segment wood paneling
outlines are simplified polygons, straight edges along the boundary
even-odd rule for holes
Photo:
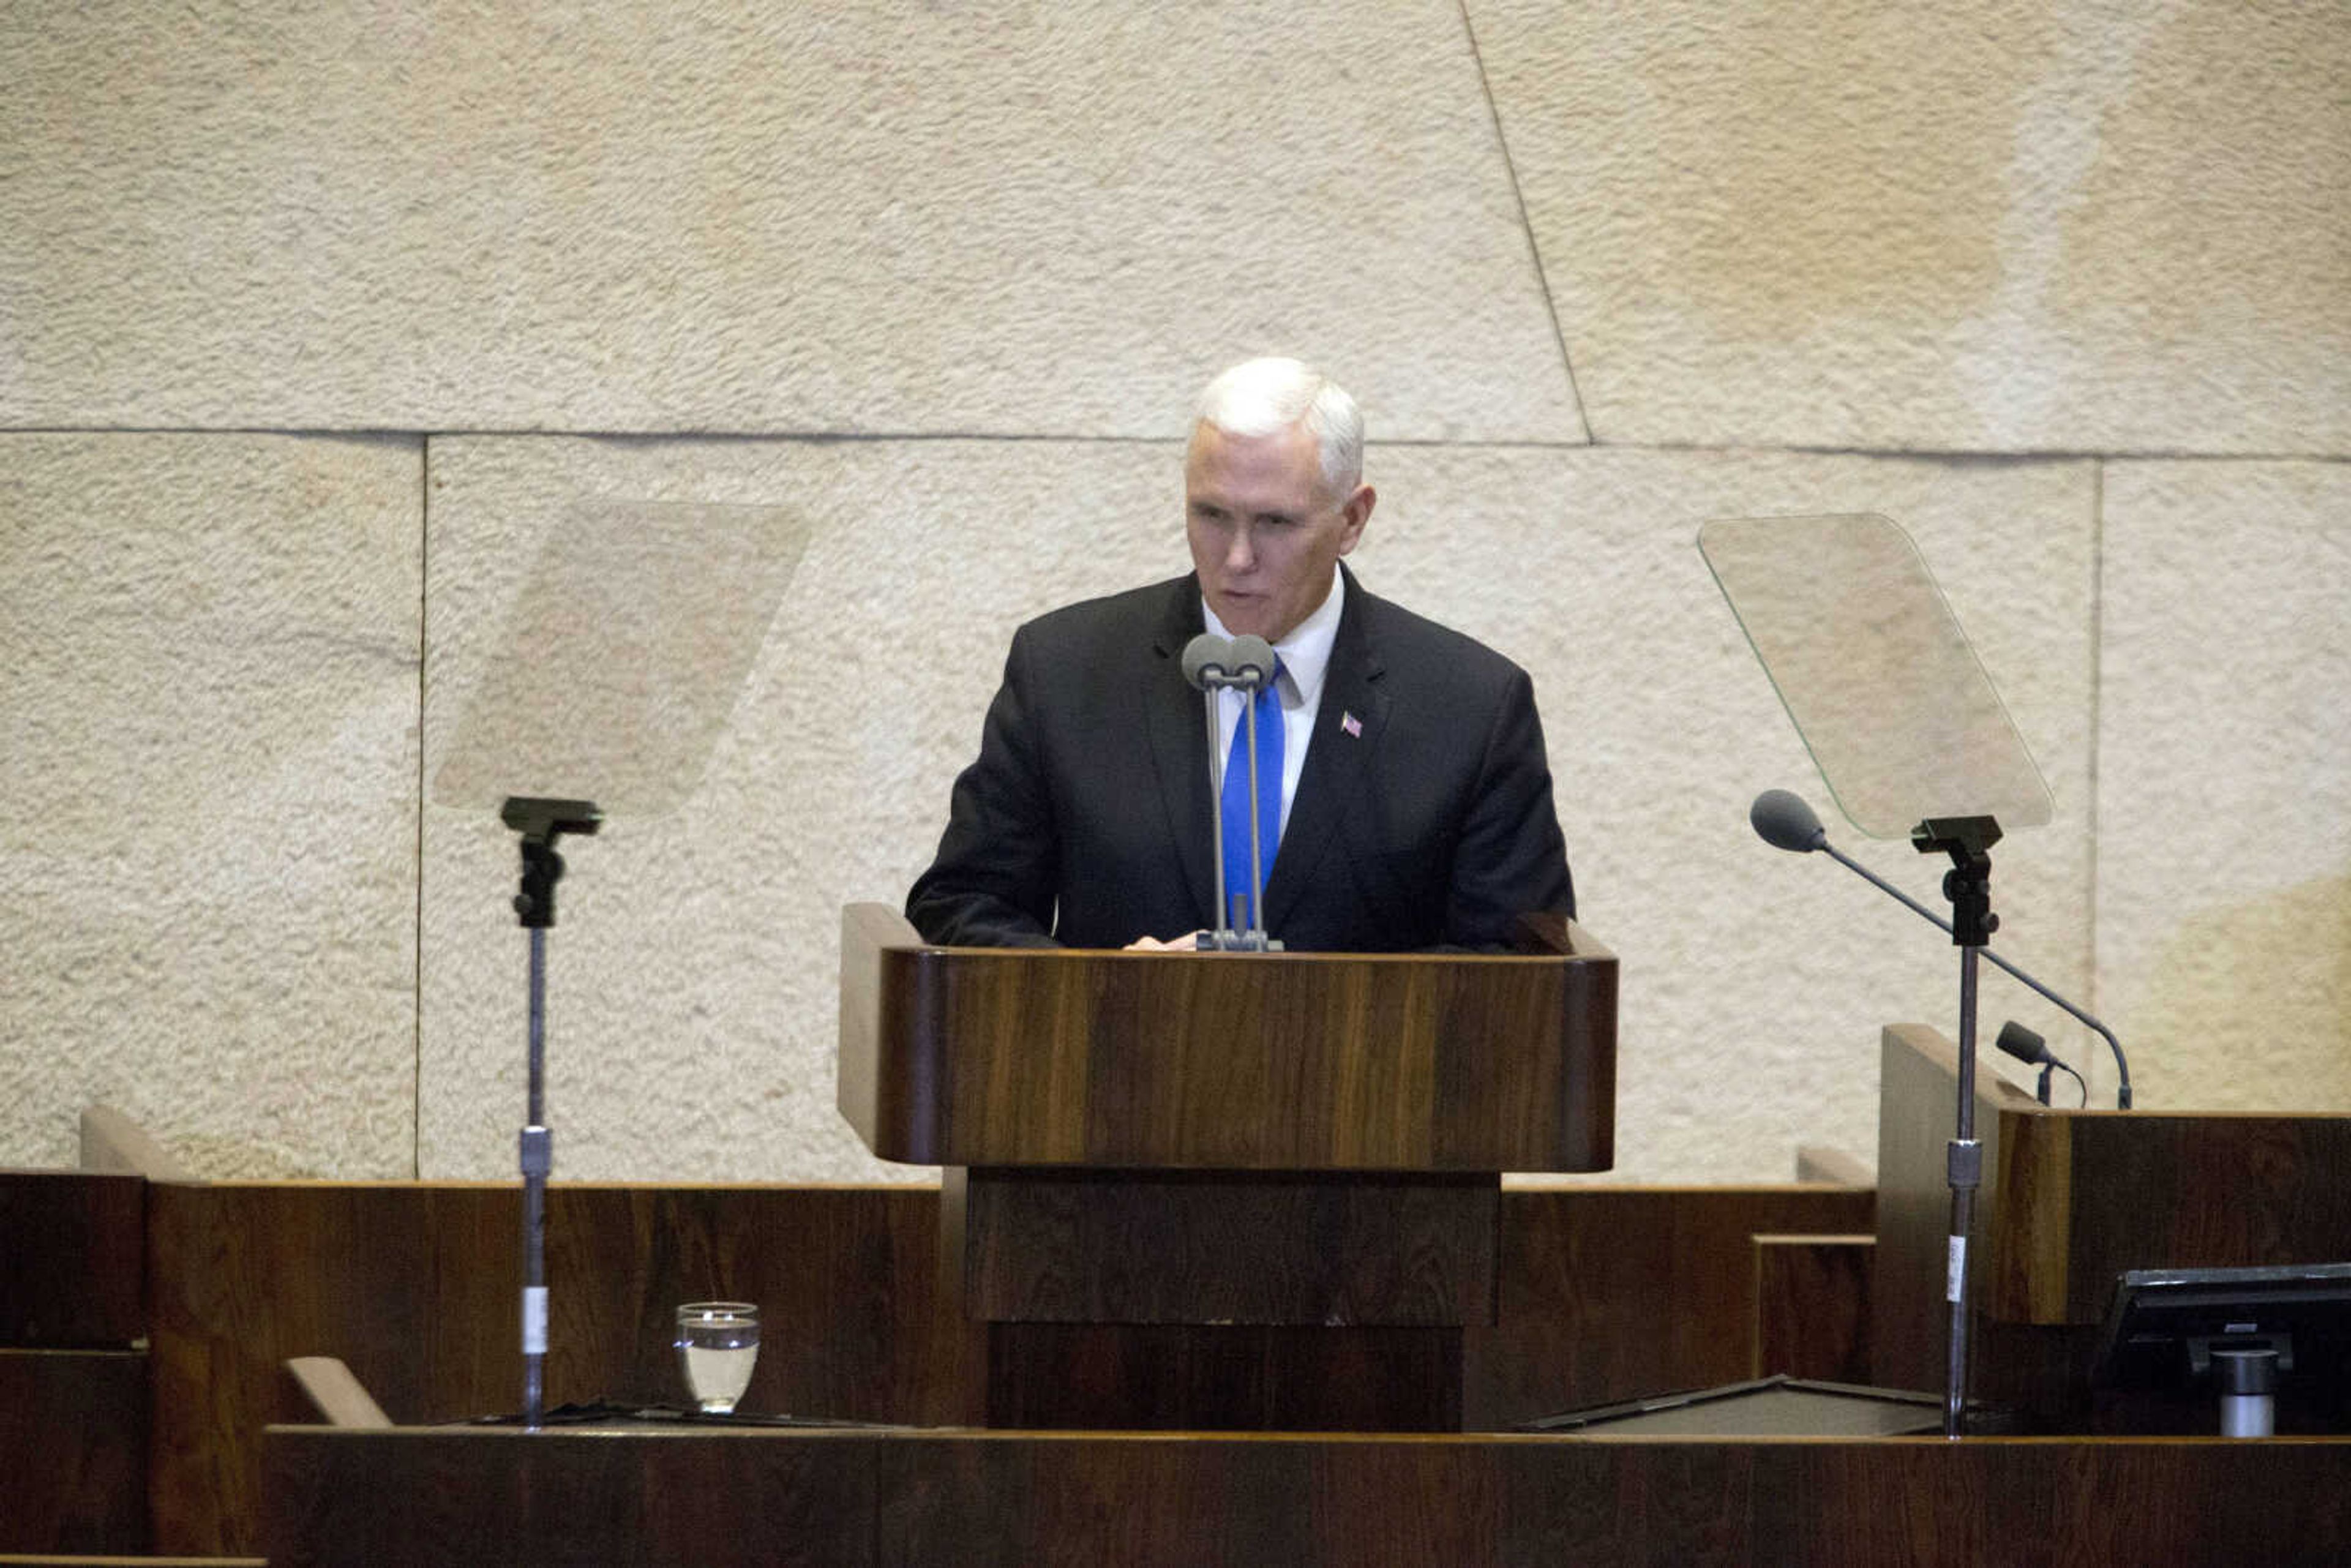
[[[1072,1322],[1454,1326],[1493,1320],[1499,1186],[1494,1176],[1416,1177],[1379,1175],[1332,1178],[1275,1174],[974,1170],[964,1185],[967,1316],[987,1320]]]
[[[260,1557],[119,1555],[75,1554],[64,1557],[54,1553],[0,1553],[0,1568],[268,1568],[267,1559]]]
[[[575,1304],[601,1303],[599,1314],[567,1317],[559,1299],[557,1329],[583,1364],[569,1386],[593,1391],[592,1366],[614,1397],[659,1403],[683,1397],[672,1347],[676,1304],[690,1300],[741,1299],[762,1307],[762,1349],[745,1408],[860,1419],[942,1419],[931,1405],[937,1192],[934,1186],[811,1187],[558,1187],[551,1190],[549,1229],[550,1277],[559,1288],[576,1279]],[[519,1406],[518,1383],[505,1402]]]
[[[1756,1322],[1753,1376],[1784,1374],[1800,1378],[1850,1384],[1867,1384],[1871,1375],[1868,1348],[1870,1279],[1874,1259],[1875,1239],[1867,1236],[1759,1236],[1754,1238]]]
[[[989,1427],[1420,1431],[1459,1429],[1462,1407],[1461,1323],[1492,1322],[1499,1192],[1494,1176],[1012,1170],[955,1172],[944,1190],[943,1235],[961,1234],[964,1266],[950,1283],[965,1320],[987,1325],[971,1343],[986,1361],[984,1417]]]
[[[1742,1381],[1750,1375],[1754,1312],[1751,1239],[1758,1233],[1843,1233],[1871,1228],[1872,1194],[1831,1186],[1653,1188],[1563,1186],[1504,1187],[1498,1321],[1491,1328],[1465,1330],[1465,1423],[1473,1429],[1501,1428],[1532,1418],[1658,1393]]]
[[[2351,1260],[2351,1114],[2170,1113],[2044,1108],[2009,1084],[1980,1073],[1976,1123],[1986,1168],[1972,1248],[1974,1396],[2016,1406],[2061,1429],[2079,1429],[2092,1406],[2086,1381],[2092,1342],[2120,1271],[2137,1268],[2258,1266]],[[1949,1209],[1943,1159],[1956,1110],[1957,1048],[1930,1029],[1896,1025],[1885,1030],[1882,1052],[1878,1218],[1872,1333],[1875,1380],[1897,1386],[1942,1387],[1948,1317],[1943,1297]]]
[[[1754,1560],[1841,1568],[1873,1568],[1883,1563],[2161,1563],[2168,1567],[2337,1563],[2351,1547],[2351,1510],[2340,1479],[2351,1465],[2351,1442],[1983,1439],[1956,1443],[1930,1437],[1865,1446],[1811,1444],[1753,1450],[1757,1473],[1754,1539],[1772,1545]]]
[[[137,1176],[58,1170],[0,1170],[0,1344],[71,1348],[128,1347],[146,1333],[142,1301],[144,1181]]]
[[[988,1327],[987,1425],[998,1428],[1270,1431],[1457,1432],[1461,1428],[1461,1331],[1440,1329],[998,1323]]]
[[[818,1435],[778,1444],[751,1430],[643,1435],[621,1441],[601,1432],[407,1428],[375,1433],[335,1432],[375,1440],[357,1445],[316,1442],[306,1433],[271,1434],[264,1548],[273,1568],[402,1568],[473,1563],[518,1568],[530,1564],[691,1563],[700,1568],[854,1568],[872,1563],[876,1469],[867,1445]]]
[[[2047,1112],[2005,1111],[2010,1129],[2000,1170],[1992,1286],[1983,1301],[1986,1312],[2011,1321],[2085,1324],[2103,1321],[2117,1274],[2126,1270],[2351,1261],[2351,1115]],[[2056,1264],[2037,1273],[2001,1266],[2011,1249]],[[2032,1249],[2034,1227],[2062,1230],[2063,1245]]]
[[[248,1552],[258,1537],[258,1435],[265,1423],[310,1418],[283,1361],[305,1354],[339,1355],[396,1421],[444,1420],[519,1408],[519,1191],[506,1186],[158,1184],[152,1194],[155,1418],[152,1457],[154,1542],[167,1551]],[[851,1418],[934,1419],[933,1391],[944,1385],[932,1319],[935,1191],[926,1188],[618,1188],[556,1186],[549,1189],[548,1250],[550,1309],[548,1402],[677,1400],[671,1312],[679,1301],[724,1294],[763,1306],[763,1351],[744,1407]]]
[[[154,1189],[154,1543],[163,1551],[248,1552],[258,1537],[257,1434],[266,1421],[308,1419],[307,1406],[281,1363],[301,1354],[341,1356],[394,1419],[414,1423],[517,1408],[521,1398],[515,1330],[520,1200],[512,1186],[162,1185]],[[558,1184],[550,1193],[551,1401],[674,1399],[668,1313],[678,1300],[743,1294],[766,1308],[766,1341],[747,1409],[927,1423],[983,1416],[989,1335],[939,1322],[936,1188],[782,1188],[581,1187]],[[1459,1420],[1481,1428],[1647,1394],[1739,1381],[1752,1364],[1752,1238],[1755,1233],[1866,1230],[1872,1195],[1828,1187],[1635,1189],[1572,1185],[1501,1191],[1495,1323],[1458,1331]],[[1334,1344],[1317,1355],[1351,1356],[1354,1402],[1374,1412],[1424,1399],[1432,1385],[1420,1346],[1379,1370],[1362,1359],[1374,1346]],[[1280,1411],[1303,1407],[1284,1365],[1227,1385]],[[1154,1375],[1145,1364],[1113,1354],[1083,1375],[1116,1390]],[[1081,1367],[1102,1350],[1031,1343]],[[1243,1364],[1237,1340],[1185,1351]]]
[[[149,1539],[146,1513],[147,1356],[132,1351],[0,1350],[0,1552],[128,1553],[144,1552]]]
[[[279,1568],[475,1560],[517,1565],[678,1560],[713,1565],[819,1562],[839,1568],[956,1563],[961,1568],[1481,1568],[1567,1563],[1643,1568],[1712,1563],[1810,1567],[2151,1563],[2175,1567],[2341,1562],[2351,1550],[2350,1440],[1638,1440],[1549,1437],[1054,1437],[1023,1434],[747,1432],[645,1435],[335,1431],[311,1427],[269,1435],[270,1558]]]
[[[132,1175],[41,1170],[0,1172],[0,1552],[141,1552],[149,1540],[146,1508],[149,1399],[142,1280],[145,1180]]]
[[[856,904],[843,912],[839,1106],[875,1154],[888,1159],[959,1166],[1061,1165],[1280,1170],[1582,1171],[1605,1168],[1612,1159],[1616,959],[1568,925],[1552,933],[1574,951],[1537,956],[1155,954],[925,948],[893,912]]]

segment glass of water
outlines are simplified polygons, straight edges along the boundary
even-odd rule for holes
[[[676,1309],[677,1331],[676,1343],[684,1381],[701,1412],[717,1414],[732,1413],[750,1381],[758,1354],[759,1333],[758,1308],[751,1302],[705,1301],[683,1304]]]

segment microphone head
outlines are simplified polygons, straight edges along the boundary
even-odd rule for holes
[[[1206,690],[1212,685],[1220,685],[1229,678],[1233,663],[1233,644],[1211,632],[1203,632],[1189,641],[1182,652],[1180,663],[1185,678],[1196,689]]]
[[[2055,1061],[2043,1037],[2015,1020],[2010,1020],[2004,1024],[1995,1042],[1999,1050],[2025,1063],[2037,1066]]]
[[[1773,789],[1758,795],[1750,807],[1750,824],[1767,843],[1792,852],[1811,852],[1826,846],[1826,832],[1814,810],[1800,797],[1788,790]]]
[[[1230,645],[1231,658],[1230,674],[1235,681],[1252,689],[1262,687],[1273,680],[1276,665],[1276,654],[1267,639],[1252,634],[1243,634],[1234,638]]]

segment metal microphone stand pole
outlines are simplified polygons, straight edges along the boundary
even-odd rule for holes
[[[1990,847],[2002,836],[1994,818],[1983,817],[1927,820],[1912,830],[1912,844],[1922,853],[1948,852],[1955,864],[1943,882],[1953,910],[1952,938],[1961,951],[1957,1129],[1947,1154],[1947,1175],[1951,1195],[1947,1280],[1949,1322],[1944,1426],[1947,1439],[1963,1436],[1970,1322],[1969,1250],[1975,1196],[1981,1181],[1982,1154],[1974,1128],[1979,956],[1999,922],[1989,907]]]
[[[1248,748],[1250,891],[1249,924],[1240,946],[1251,951],[1267,951],[1269,943],[1262,915],[1263,876],[1258,742],[1259,726],[1256,695],[1271,675],[1264,674],[1242,685]]]
[[[529,1431],[543,1425],[548,1303],[544,1260],[545,1188],[552,1166],[551,1138],[544,1115],[544,1017],[547,930],[555,923],[554,887],[565,867],[554,845],[563,832],[594,834],[601,824],[602,814],[591,802],[510,797],[502,807],[502,821],[520,834],[521,873],[519,892],[512,903],[520,924],[529,931],[528,1119],[519,1137],[519,1162],[523,1188],[523,1285],[520,1320],[524,1368],[524,1426]]]
[[[1223,682],[1222,669],[1214,667],[1202,674],[1206,735],[1210,773],[1210,815],[1212,827],[1216,928],[1200,938],[1206,950],[1228,950],[1236,946],[1231,926],[1226,881],[1221,800],[1224,773],[1217,712],[1218,692]]]

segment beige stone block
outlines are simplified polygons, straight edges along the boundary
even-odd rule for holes
[[[1327,361],[1400,436],[1577,441],[1584,436],[1459,11],[1447,0],[1380,5],[856,5],[523,6],[444,0],[390,7],[15,7],[0,26],[12,89],[0,97],[10,221],[0,228],[0,423],[413,429],[1180,435],[1186,400],[1216,364],[1266,351]]]
[[[1365,576],[1516,656],[1535,675],[1583,921],[1623,961],[1617,1124],[1620,1175],[1651,1180],[1781,1180],[1798,1143],[1823,1143],[1867,1155],[1875,1148],[1876,1029],[1909,1019],[1956,1033],[1959,961],[1946,936],[1830,862],[1771,850],[1749,829],[1747,807],[1764,788],[1792,788],[1816,806],[1838,847],[1933,907],[1947,862],[1920,857],[1906,841],[1866,841],[1840,818],[1695,546],[1698,524],[1708,517],[1876,510],[1902,523],[1917,540],[2052,787],[2056,815],[2049,826],[2013,833],[1994,853],[1993,896],[2007,955],[2062,990],[2087,991],[2094,476],[2085,463],[1975,464],[1761,453],[1557,453],[1432,451],[1380,455],[1391,482],[1364,554]],[[2085,1056],[2055,1010],[1996,976],[1984,985],[1985,1045],[2004,1017],[2023,1019],[2077,1062]]]
[[[77,1113],[91,1101],[118,1105],[199,1174],[212,1176],[402,1176],[413,1170],[420,458],[416,440],[242,435],[19,434],[0,436],[0,1164],[71,1165]]]
[[[897,902],[935,848],[954,774],[970,759],[1014,624],[1057,604],[1184,570],[1178,447],[1173,443],[633,442],[482,437],[432,442],[425,758],[435,776],[543,545],[581,496],[773,505],[808,528],[807,550],[698,789],[667,817],[615,816],[597,838],[570,841],[549,945],[549,1106],[560,1174],[584,1178],[775,1179],[882,1175],[832,1109],[839,908],[846,901]],[[492,811],[430,806],[424,821],[422,1164],[428,1176],[489,1176],[510,1170],[525,1106],[527,940],[507,907],[517,879],[516,848]],[[593,689],[580,693],[582,724],[612,722]]]
[[[1012,626],[1051,606],[1184,570],[1176,446],[1155,442],[620,442],[479,437],[433,441],[426,767],[435,769],[538,546],[582,495],[770,504],[807,521],[809,549],[699,791],[672,818],[623,821],[572,848],[551,944],[549,1109],[560,1175],[585,1179],[841,1179],[881,1175],[832,1110],[838,906],[853,899],[895,903],[935,848],[954,773],[970,759]],[[2085,986],[2093,479],[2085,464],[1970,465],[1852,457],[1375,446],[1369,462],[1382,497],[1357,561],[1365,585],[1486,638],[1535,674],[1587,922],[1625,958],[1619,1146],[1625,1174],[1663,1179],[1776,1179],[1799,1141],[1874,1147],[1876,1030],[1894,1018],[1951,1023],[1958,967],[1944,937],[1823,861],[1786,858],[1752,838],[1743,817],[1755,791],[1782,784],[1826,800],[1694,547],[1699,521],[1728,513],[1882,509],[1913,527],[2058,792],[2058,823],[2012,841],[1995,883],[2021,958],[2059,985]],[[523,1105],[525,938],[509,912],[515,850],[489,811],[426,811],[421,1163],[427,1176],[488,1176],[509,1172]],[[1841,831],[1840,842],[1926,898],[1940,867]]]
[[[1467,8],[1590,423],[1599,440],[2032,451],[2342,453],[2351,434],[2351,153],[2343,117],[2351,37],[2336,6],[2200,0],[2155,6],[1994,0],[1939,7],[1833,4],[1553,5],[1531,0],[1468,0]]]
[[[2147,462],[2109,465],[2105,481],[2097,886],[2099,997],[2131,1057],[2135,1086],[2149,1109],[2351,1109],[2351,474],[2333,464]]]

